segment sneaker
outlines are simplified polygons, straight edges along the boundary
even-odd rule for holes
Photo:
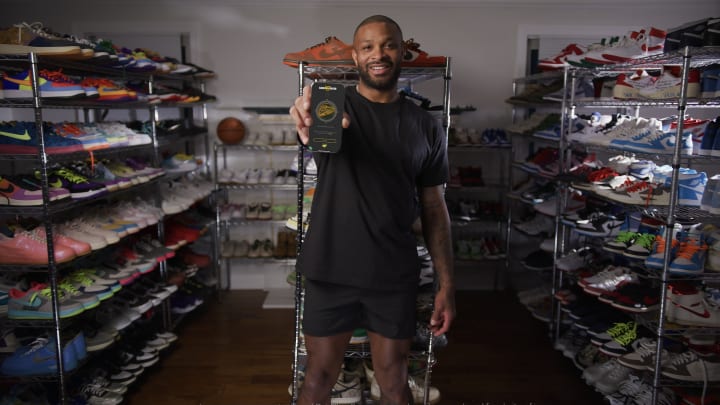
[[[625,250],[627,249],[635,243],[635,239],[640,235],[636,232],[628,231],[619,231],[615,238],[606,240],[603,244],[602,248],[606,251],[613,253],[620,254],[624,254]],[[653,235],[653,243],[655,239]]]
[[[621,227],[625,224],[626,220],[625,216],[621,214],[617,216],[611,215],[605,215],[599,216],[585,223],[580,223],[572,230],[581,235],[597,237],[607,237],[617,235],[620,231]]]
[[[31,186],[24,184],[19,181],[11,181],[11,179],[6,176],[0,176],[0,205],[21,206],[38,206],[44,203],[43,197],[41,189],[29,189]]]
[[[419,377],[409,376],[408,378],[408,382],[413,398],[414,403],[421,404],[425,399],[425,391],[424,382]],[[428,392],[428,403],[432,405],[439,403],[440,399],[440,391],[435,387],[430,386]],[[370,396],[374,401],[378,401],[381,399],[381,395],[379,386],[374,378],[372,378],[370,392]]]
[[[38,78],[39,84],[38,88],[40,97],[45,98],[64,98],[85,97],[85,91],[82,86],[60,72],[44,69],[39,72]],[[5,98],[12,99],[27,99],[33,97],[33,89],[30,71],[24,71],[12,75],[7,73],[3,74],[2,86]]]
[[[621,253],[628,258],[644,260],[650,255],[655,238],[656,235],[647,233],[636,233],[631,244]]]
[[[652,27],[641,30],[633,35],[624,38],[615,46],[609,48],[601,55],[605,59],[615,63],[622,62],[626,62],[630,60],[664,53],[663,52],[664,44],[666,36],[666,31]]]
[[[29,265],[48,265],[48,258],[47,241],[44,232],[40,232],[41,227],[29,232],[18,228],[13,232],[6,228],[4,232],[0,231],[0,264]],[[54,254],[54,259],[56,263],[64,263],[75,259],[77,256],[74,250],[70,247],[59,244],[57,239],[55,239]]]
[[[708,182],[708,178],[706,172],[687,173],[683,173],[682,170],[679,174],[678,187],[678,205],[700,207],[705,188]]]
[[[69,189],[72,199],[83,199],[98,196],[107,193],[107,189],[103,184],[90,181],[89,179],[69,168],[61,167],[51,171],[49,178],[49,181],[56,181],[62,184],[62,188]],[[36,177],[39,177],[39,173],[36,173]]]
[[[48,320],[53,319],[53,315],[50,288],[40,284],[26,291],[15,289],[9,290],[10,299],[8,303],[8,319],[33,319]],[[60,318],[68,318],[82,313],[85,309],[82,303],[74,300],[63,297],[60,301],[60,309],[59,314]]]
[[[56,352],[57,348],[55,341],[44,338],[36,338],[31,344],[22,347],[16,351],[10,356],[4,359],[0,367],[0,372],[8,376],[30,376],[56,374],[58,371],[57,367]],[[64,371],[70,371],[76,368],[78,360],[74,349],[70,344],[63,348],[63,365]]]
[[[640,97],[648,99],[679,99],[681,95],[682,79],[681,70],[679,66],[665,69],[662,74],[650,85],[638,91]],[[687,98],[696,98],[700,97],[700,72],[695,69],[691,69],[689,73],[686,92]]]
[[[405,40],[405,53],[403,57],[402,64],[403,67],[445,67],[447,58],[444,56],[430,56],[425,52],[419,48],[421,46],[412,39]]]
[[[624,74],[619,75],[613,88],[613,97],[617,99],[639,99],[639,90],[647,87],[651,85],[655,77],[650,76],[645,70],[641,70],[630,75]]]
[[[663,367],[661,371],[662,375],[680,381],[703,382],[711,382],[720,381],[720,362],[716,362],[701,358],[694,352],[689,350],[684,353],[675,357],[671,362]]]
[[[606,373],[595,382],[594,387],[600,392],[605,395],[611,394],[617,391],[622,383],[627,380],[632,370],[622,365],[618,362],[613,362],[614,366]]]
[[[35,30],[29,25],[25,23],[21,23],[0,32],[0,54],[18,55],[33,52],[39,55],[68,56],[66,57],[80,56],[82,52],[79,45],[70,41],[51,37]]]
[[[538,63],[538,68],[545,71],[562,69],[568,65],[567,60],[568,56],[573,55],[577,57],[582,55],[585,53],[585,49],[580,45],[572,43],[568,45],[559,53],[555,56],[540,60]]]
[[[345,43],[334,36],[326,37],[323,43],[317,44],[299,52],[291,53],[286,54],[283,59],[283,63],[293,68],[297,68],[300,62],[304,62],[311,66],[333,65],[350,66],[354,66],[354,61],[352,58],[352,46]]]
[[[657,349],[656,341],[649,339],[643,339],[634,351],[623,355],[618,358],[618,363],[635,370],[644,370],[653,371],[655,366],[656,349]],[[661,357],[662,363],[666,363],[669,357],[669,353],[663,349]]]
[[[670,264],[668,270],[673,274],[692,274],[703,273],[705,266],[705,261],[707,254],[708,246],[703,240],[689,240],[683,243],[682,243],[674,259]]]
[[[11,154],[36,154],[39,150],[39,136],[35,123],[31,122],[2,122],[0,125],[0,152]],[[51,125],[47,124],[43,124],[43,131],[45,142],[45,149],[48,154],[58,154],[78,152],[84,151],[84,147],[79,140],[72,138],[65,138],[54,133]]]

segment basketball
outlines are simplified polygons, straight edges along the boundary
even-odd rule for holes
[[[232,145],[240,143],[243,139],[245,135],[245,127],[242,121],[233,117],[226,117],[219,122],[217,126],[217,136],[224,144]]]

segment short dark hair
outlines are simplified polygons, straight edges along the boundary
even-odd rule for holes
[[[353,40],[356,35],[359,29],[363,26],[372,23],[384,23],[394,25],[398,31],[402,40],[403,36],[402,31],[398,23],[389,17],[382,15],[373,15],[366,18],[358,24],[355,30],[353,36]]]

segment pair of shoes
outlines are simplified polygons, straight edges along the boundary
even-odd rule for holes
[[[300,62],[304,62],[311,66],[335,65],[336,66],[356,66],[352,57],[352,46],[347,44],[335,37],[331,36],[326,38],[323,42],[310,47],[302,51],[290,53],[286,54],[283,59],[283,63],[293,68],[297,68]],[[446,57],[442,56],[431,56],[419,48],[421,46],[412,39],[409,39],[404,42],[405,50],[402,62],[402,67],[444,67],[446,63]]]

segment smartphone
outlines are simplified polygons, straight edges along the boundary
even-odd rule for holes
[[[313,123],[309,130],[309,139],[308,148],[313,151],[331,153],[336,153],[340,151],[342,143],[342,122],[344,107],[345,89],[344,84],[328,82],[316,82],[312,84],[311,93],[311,111]]]

